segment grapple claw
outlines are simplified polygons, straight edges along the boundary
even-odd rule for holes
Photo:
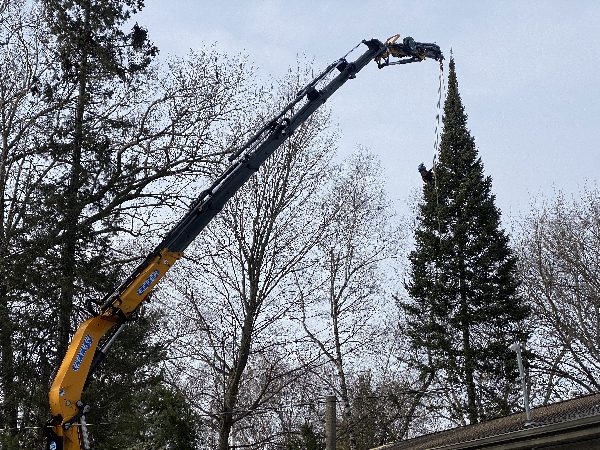
[[[381,68],[389,65],[404,64],[415,62],[419,62],[427,58],[442,61],[444,58],[439,46],[433,43],[425,43],[417,42],[411,37],[405,37],[400,44],[397,42],[401,35],[397,34],[385,40],[386,51],[375,59],[379,68]],[[390,61],[390,57],[398,59]]]

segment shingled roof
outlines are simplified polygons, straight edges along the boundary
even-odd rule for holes
[[[456,428],[403,441],[398,443],[377,447],[377,450],[426,450],[493,449],[508,449],[543,448],[549,445],[578,442],[600,439],[600,393],[531,409],[533,423],[526,427],[526,417],[524,412],[515,414],[478,424]],[[597,447],[584,447],[587,448],[600,448],[600,442],[596,442]],[[582,445],[574,448],[584,448]]]

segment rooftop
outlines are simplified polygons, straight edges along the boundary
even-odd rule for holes
[[[532,409],[533,424],[525,425],[526,417],[524,412],[514,414],[478,424],[455,428],[379,447],[376,450],[431,450],[435,449],[444,450],[472,449],[479,448],[514,449],[540,447],[553,444],[579,442],[600,438],[600,393],[598,393]]]

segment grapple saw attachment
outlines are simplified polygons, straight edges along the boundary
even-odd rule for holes
[[[434,59],[441,62],[444,58],[439,46],[433,43],[425,43],[417,42],[411,37],[405,37],[400,44],[397,42],[401,35],[397,34],[385,40],[386,51],[379,56],[375,58],[379,68],[391,65],[412,63],[413,62],[419,62],[427,58]],[[390,57],[398,59],[390,61]]]

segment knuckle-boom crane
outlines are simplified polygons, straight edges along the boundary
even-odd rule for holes
[[[47,450],[80,450],[89,448],[85,418],[91,407],[81,402],[81,395],[95,370],[105,357],[108,350],[130,317],[146,299],[160,280],[182,255],[182,253],[248,179],[255,173],[266,159],[336,91],[371,61],[375,60],[380,68],[388,65],[415,62],[430,58],[441,62],[444,58],[438,45],[417,42],[407,37],[399,44],[397,35],[383,43],[376,39],[362,41],[368,48],[356,61],[348,62],[344,57],[332,63],[300,91],[294,99],[260,129],[250,140],[230,156],[231,165],[193,202],[188,211],[156,247],[112,293],[103,299],[99,311],[80,325],[75,333],[54,379],[49,394],[51,417],[46,429],[48,435]],[[318,87],[334,69],[340,72],[320,89]],[[303,101],[302,106],[294,114],[294,108]],[[390,62],[390,56],[397,59]]]

